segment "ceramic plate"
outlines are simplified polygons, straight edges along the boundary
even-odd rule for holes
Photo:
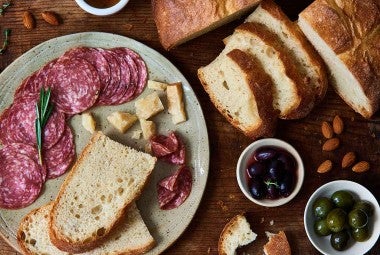
[[[0,74],[0,112],[10,105],[13,100],[13,93],[22,80],[40,68],[46,63],[59,56],[72,47],[83,46],[108,48],[117,47],[128,47],[139,53],[146,62],[149,72],[149,79],[171,83],[180,81],[183,85],[185,102],[188,120],[182,124],[176,125],[172,124],[171,117],[166,110],[152,119],[157,125],[158,133],[167,134],[169,130],[176,130],[186,143],[186,156],[187,163],[193,170],[193,187],[190,195],[183,205],[176,209],[167,211],[159,209],[156,188],[156,183],[178,168],[161,162],[157,164],[150,182],[137,203],[143,218],[158,245],[147,254],[159,254],[171,245],[181,235],[188,225],[196,212],[205,188],[208,174],[209,160],[209,149],[207,131],[204,119],[200,105],[190,85],[176,67],[160,54],[148,47],[138,42],[128,38],[113,34],[93,32],[82,33],[64,36],[47,41],[30,50],[17,59]],[[65,176],[52,180],[47,181],[41,195],[36,202],[26,208],[18,210],[0,210],[0,232],[13,247],[19,250],[16,239],[18,225],[23,216],[33,209],[41,206],[54,199]],[[118,106],[97,107],[91,110],[97,120],[98,130],[102,130],[105,134],[117,141],[143,151],[146,143],[143,139],[137,140],[131,138],[133,130],[140,129],[138,122],[125,134],[121,134],[109,125],[106,119],[108,115],[117,110],[134,112],[134,101]],[[76,151],[78,155],[88,142],[91,135],[81,127],[81,116],[75,116],[69,121],[75,134]],[[146,88],[140,98],[154,91]],[[165,94],[159,95],[165,107],[166,103]]]

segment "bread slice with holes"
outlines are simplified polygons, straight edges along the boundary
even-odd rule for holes
[[[61,187],[50,214],[49,235],[53,244],[61,250],[73,253],[78,253],[92,249],[97,246],[105,239],[117,222],[121,220],[124,213],[140,195],[151,174],[156,162],[156,158],[123,145],[112,140],[100,132],[96,132],[93,136],[68,175]]]
[[[258,59],[265,72],[271,77],[274,85],[272,91],[274,99],[273,104],[274,108],[280,111],[280,118],[285,119],[297,119],[302,118],[309,114],[313,107],[315,102],[314,92],[311,87],[306,84],[301,74],[294,64],[292,59],[287,51],[281,44],[277,35],[269,31],[264,25],[257,23],[251,23],[247,22],[237,27],[233,34],[224,40],[226,45],[221,54],[225,54],[234,49],[239,49],[248,52]]]
[[[136,205],[133,203],[121,220],[119,225],[113,230],[102,244],[94,249],[80,254],[85,255],[123,254],[133,254],[135,255],[144,253],[154,247],[155,242],[143,220]],[[41,254],[48,255],[67,255],[71,254],[60,250],[52,244],[48,233],[49,221],[49,216],[53,205],[53,201],[43,206],[32,211],[23,218],[19,226],[17,237],[18,242],[24,254],[29,255]]]
[[[277,234],[271,233],[266,231],[267,232],[265,232],[269,240],[263,247],[265,255],[291,255],[291,249],[288,241],[284,231],[279,231],[279,233]]]
[[[217,108],[232,125],[241,130],[244,134],[253,139],[264,137],[273,136],[275,129],[278,114],[274,109],[272,105],[273,99],[272,95],[267,91],[271,91],[273,85],[271,79],[265,72],[256,58],[248,53],[237,49],[232,51],[225,55],[223,53],[207,66],[199,69],[198,74],[200,80],[204,88],[209,95],[211,100]]]
[[[262,24],[270,31],[277,35],[281,44],[288,50],[303,78],[307,83],[313,89],[316,96],[316,100],[319,102],[323,99],[327,90],[328,84],[326,70],[324,63],[322,59],[313,47],[299,28],[297,24],[291,21],[274,1],[270,0],[264,0],[246,20],[248,22],[254,22]]]
[[[225,226],[220,236],[218,244],[218,251],[219,255],[236,255],[236,249],[241,246],[247,245],[255,240],[257,236],[251,229],[249,224],[246,218],[243,214],[238,214],[229,221]]]

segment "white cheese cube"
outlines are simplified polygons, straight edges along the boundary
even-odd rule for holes
[[[120,112],[118,111],[113,113],[107,117],[107,120],[117,129],[122,133],[125,133],[137,120],[138,119],[136,115],[128,113],[129,112]]]
[[[140,120],[141,119],[145,119],[145,120],[158,113],[164,110],[164,108],[160,99],[157,93],[158,92],[154,92],[149,95],[136,101],[135,103],[136,113]]]
[[[145,140],[149,140],[150,138],[156,134],[156,126],[154,122],[153,121],[149,121],[142,119],[140,119],[140,125],[142,130],[143,136],[143,137]]]
[[[136,130],[134,131],[133,132],[131,138],[134,139],[140,139],[142,132],[142,130]]]
[[[183,95],[182,84],[179,82],[167,86],[166,93],[167,91],[168,107],[168,111],[172,116],[172,121],[175,125],[176,124],[183,122],[187,120],[184,103],[183,100]]]
[[[94,119],[92,114],[90,113],[83,113],[82,116],[82,125],[85,129],[91,133],[95,133],[94,132],[96,129],[96,124],[95,119]]]
[[[166,83],[150,80],[148,80],[147,87],[150,89],[160,91],[165,91],[166,88],[168,84]]]

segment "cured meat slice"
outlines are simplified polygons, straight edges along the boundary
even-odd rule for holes
[[[40,90],[42,87],[46,87],[46,80],[49,72],[52,67],[53,67],[57,60],[56,59],[48,63],[43,67],[37,71],[32,74],[31,76],[27,77],[17,89],[14,95],[15,100],[16,99],[21,97],[35,94],[39,94]]]
[[[172,164],[181,165],[185,163],[185,146],[179,137],[175,132],[171,132],[168,136],[160,135],[154,136],[150,141],[151,146],[154,157],[155,156],[162,160]]]
[[[99,76],[94,66],[86,60],[82,58],[77,58],[61,57],[51,69],[47,78],[47,85],[51,87],[51,99],[55,104],[56,108],[63,113],[72,114],[76,114],[86,110],[93,106],[97,99],[101,85]]]
[[[43,182],[39,166],[32,158],[20,153],[7,153],[7,147],[0,150],[0,207],[10,209],[16,209],[26,207],[36,200],[41,190]]]
[[[47,172],[46,168],[44,164],[42,166],[39,164],[39,160],[37,148],[30,145],[25,144],[21,143],[13,143],[7,145],[3,147],[3,151],[4,155],[8,157],[13,156],[17,154],[22,154],[28,157],[38,164],[41,175],[43,182],[45,182],[47,174]]]
[[[35,127],[36,113],[36,109],[35,107],[39,96],[36,94],[32,96],[26,96],[18,99],[0,118],[0,128],[3,130],[0,134],[0,141],[4,144],[19,143],[23,143],[32,145],[36,145],[36,132]],[[65,116],[63,113],[53,110],[44,128],[43,139],[43,147],[49,148],[55,144],[60,138],[65,128]]]
[[[70,127],[66,125],[65,130],[61,138],[54,146],[47,150],[44,150],[43,155],[44,161],[46,165],[47,171],[47,178],[52,179],[60,176],[64,174],[68,169],[73,161],[75,157],[75,151],[74,140],[72,132]]]
[[[164,210],[168,210],[176,208],[182,204],[186,200],[189,195],[191,191],[192,185],[192,177],[191,172],[189,168],[185,166],[181,166],[178,170],[171,175],[163,179],[158,183],[157,187],[158,191],[158,195],[159,207]]]

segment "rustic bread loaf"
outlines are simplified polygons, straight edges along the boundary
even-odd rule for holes
[[[164,48],[168,50],[187,41],[199,36],[220,26],[237,18],[253,9],[258,4],[260,0],[189,0],[185,1],[171,0],[153,0],[152,2],[154,19],[156,24],[160,40]]]
[[[280,7],[271,0],[264,0],[246,20],[248,22],[253,22],[260,23],[266,26],[267,29],[277,35],[281,44],[290,52],[292,58],[307,84],[313,88],[317,101],[321,101],[324,97],[327,90],[328,83],[327,79],[326,70],[323,61],[313,47],[299,28],[297,24],[292,22],[283,12]]]
[[[151,249],[156,244],[153,238],[150,234],[135,204],[133,203],[124,216],[120,223],[110,234],[104,242],[104,243],[92,250],[81,254],[86,255],[122,254],[141,254]],[[48,255],[69,255],[70,253],[62,251],[57,248],[52,244],[48,233],[49,221],[49,216],[54,202],[50,202],[50,203],[32,211],[24,217],[19,226],[17,237],[18,242],[24,254],[29,255],[41,254]]]
[[[240,50],[233,50],[226,55],[223,53],[207,66],[199,69],[198,74],[200,80],[211,100],[219,111],[225,116],[230,123],[239,129],[246,135],[254,139],[261,137],[272,136],[274,135],[277,113],[272,106],[273,96],[267,92],[272,90],[272,83],[270,77],[266,74],[256,58]]]
[[[305,10],[300,13],[298,23],[303,32],[320,54],[326,63],[330,72],[332,85],[345,102],[364,117],[369,118],[379,109],[380,99],[380,6],[378,0],[369,0],[363,1],[349,0],[343,1],[333,0],[329,1],[325,0],[316,0],[309,6]]]
[[[113,227],[122,217],[125,211],[140,195],[155,165],[156,159],[148,154],[140,152],[111,140],[100,132],[97,132],[83,151],[62,185],[50,214],[49,234],[53,244],[62,250],[74,253],[84,252],[97,246],[106,237]]]
[[[225,39],[226,46],[222,54],[230,51],[233,49],[240,49],[248,52],[255,56],[260,62],[265,72],[272,78],[274,86],[272,91],[274,99],[273,104],[275,109],[280,111],[280,118],[285,119],[296,119],[305,117],[311,111],[315,101],[314,93],[311,87],[307,85],[302,78],[300,73],[294,65],[292,59],[286,50],[279,41],[278,36],[266,29],[264,25],[256,23],[245,23],[237,27],[233,35]]]
[[[256,239],[257,235],[250,229],[250,226],[244,215],[238,214],[227,223],[222,232],[219,239],[218,247],[218,251],[219,255],[235,255],[238,247],[246,245],[252,242]]]
[[[266,234],[269,239],[269,240],[264,246],[264,251],[265,255],[291,255],[291,249],[284,231],[280,231],[278,234],[274,234],[266,231]]]

